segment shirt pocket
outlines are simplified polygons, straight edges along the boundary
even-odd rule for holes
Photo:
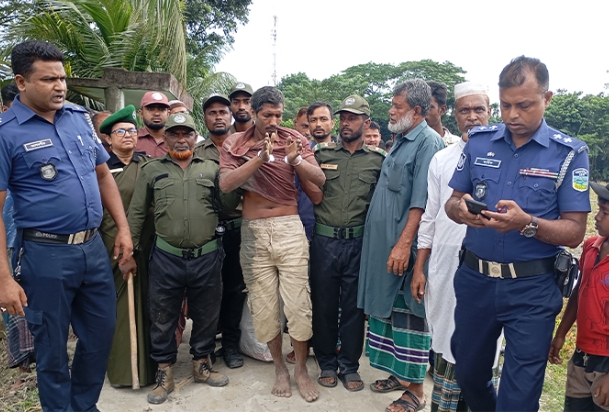
[[[495,190],[501,176],[501,169],[486,167],[479,167],[481,166],[472,168],[472,174],[473,192],[472,197],[476,200],[484,202],[490,190]],[[482,183],[487,185],[485,187],[481,187]]]
[[[329,195],[336,194],[340,189],[339,180],[340,172],[337,170],[324,170],[326,178],[326,180],[322,188],[324,195]]]
[[[521,208],[530,214],[538,216],[544,215],[552,207],[556,200],[555,180],[547,177],[529,176],[521,178],[518,186],[520,196],[517,202]]]
[[[402,184],[402,177],[403,179],[405,165],[398,164],[392,158],[387,158],[390,162],[387,169],[387,185],[388,189],[395,192],[399,192],[401,188]]]
[[[367,171],[363,171],[358,174],[358,189],[357,193],[359,197],[369,203],[371,201],[373,193],[377,183],[377,176],[375,172],[371,170]]]
[[[174,202],[176,197],[175,188],[175,183],[173,179],[169,178],[163,178],[154,182],[153,188],[154,190],[153,197],[155,205],[155,215],[162,213]]]
[[[196,178],[197,189],[196,190],[196,196],[199,202],[205,204],[210,203],[213,196],[214,188],[215,187],[214,182],[208,179],[202,178]]]
[[[53,159],[60,161],[61,159],[57,150],[54,146],[49,146],[47,147],[28,152],[24,152],[23,157],[29,169],[36,166],[40,166],[48,163]]]
[[[96,148],[89,144],[83,143],[77,141],[72,143],[72,147],[80,154],[83,164],[87,170],[91,170],[95,169],[96,165],[96,161],[97,155]]]

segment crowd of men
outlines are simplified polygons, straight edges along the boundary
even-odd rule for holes
[[[590,210],[587,146],[547,125],[543,116],[552,96],[547,68],[539,60],[522,56],[511,61],[498,76],[502,124],[488,125],[491,109],[486,86],[468,82],[456,85],[454,113],[459,135],[452,134],[440,121],[448,111],[446,85],[414,78],[395,86],[389,112],[392,138],[384,141],[365,98],[347,95],[336,110],[327,102],[314,102],[298,111],[292,128],[281,127],[285,100],[279,89],[237,83],[227,96],[213,93],[203,101],[205,132],[198,129],[186,105],[158,91],[145,92],[138,109],[130,105],[114,113],[90,114],[82,107],[64,102],[67,90],[62,52],[48,43],[35,41],[18,44],[10,56],[18,92],[0,118],[0,208],[10,192],[12,219],[5,213],[0,228],[0,303],[10,319],[24,316],[33,337],[40,398],[44,411],[95,410],[106,372],[113,387],[131,386],[126,284],[134,281],[140,382],[151,387],[147,402],[160,405],[175,388],[173,373],[186,316],[193,321],[190,339],[194,381],[214,386],[229,385],[229,377],[212,368],[218,354],[231,370],[243,366],[240,323],[244,303],[250,310],[257,340],[268,345],[275,367],[274,396],[287,398],[293,394],[287,362],[296,363],[293,372],[299,393],[309,403],[319,398],[318,385],[360,391],[366,386],[358,372],[364,350],[372,367],[390,375],[369,384],[371,392],[403,392],[386,410],[390,412],[418,412],[430,401],[434,411],[538,410],[547,359],[558,362],[564,336],[577,316],[577,299],[552,343],[555,318],[562,307],[562,294],[555,281],[555,260],[565,247],[581,244]],[[583,345],[569,365],[581,378],[567,383],[566,410],[609,409],[609,379],[605,383],[606,346]],[[585,317],[606,321],[602,287],[586,286],[581,291],[600,300],[597,305],[586,301]],[[607,252],[601,238],[592,243],[585,280]],[[70,371],[66,346],[70,324],[79,339]],[[285,314],[293,353],[283,358],[281,312]],[[305,363],[311,346],[321,370],[315,384]],[[434,392],[426,394],[423,387],[432,349]],[[498,357],[504,336],[506,345],[499,390]],[[609,188],[597,184],[593,189],[609,203]],[[609,225],[597,214],[599,234],[609,233]],[[11,221],[16,225],[15,239],[5,243]],[[28,356],[11,365],[27,368],[33,357]],[[215,351],[217,330],[222,331],[221,351]],[[331,135],[338,120],[338,136]],[[597,356],[589,368],[588,356]]]

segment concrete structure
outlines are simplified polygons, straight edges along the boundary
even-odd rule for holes
[[[193,99],[172,74],[155,72],[134,72],[119,68],[104,68],[102,78],[67,78],[67,84],[69,89],[98,101],[103,102],[107,110],[114,112],[119,110],[126,105],[132,104],[138,109],[142,97],[145,92],[153,90],[163,92],[169,100],[178,99],[184,102],[191,111],[193,107]]]

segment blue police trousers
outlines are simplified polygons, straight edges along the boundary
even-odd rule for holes
[[[13,257],[13,265],[17,264],[20,247],[24,248],[21,263],[21,284],[29,301],[25,311],[29,327],[34,337],[39,394],[43,411],[97,411],[96,406],[104,381],[109,353],[111,348],[116,318],[116,292],[108,254],[100,235],[96,235],[85,243],[77,245],[52,244],[24,241],[16,248]],[[71,370],[68,365],[67,341],[70,323],[78,339]]]
[[[457,270],[454,281],[456,297],[455,330],[450,344],[456,361],[455,372],[458,384],[471,411],[538,411],[544,376],[556,316],[562,307],[562,296],[555,284],[553,273],[516,279],[503,279],[487,277],[463,263]],[[502,329],[507,342],[499,392],[495,393],[491,380],[497,341]]]

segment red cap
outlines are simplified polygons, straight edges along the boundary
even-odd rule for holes
[[[150,91],[145,93],[141,101],[140,107],[144,107],[153,104],[165,105],[168,109],[170,106],[168,100],[164,93],[154,91]]]

